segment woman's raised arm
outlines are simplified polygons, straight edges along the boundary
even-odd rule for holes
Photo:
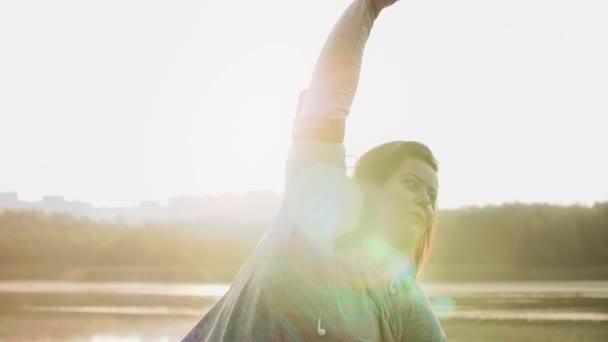
[[[348,114],[357,89],[364,49],[374,22],[382,9],[397,1],[395,0],[354,0],[341,16],[327,39],[315,66],[309,88],[300,94],[297,113],[294,120],[292,135],[294,142],[291,147],[287,168],[286,189],[299,172],[307,167],[325,163],[344,169],[344,150],[342,144],[344,136],[345,120]]]
[[[353,188],[347,180],[343,142],[345,122],[357,88],[363,56],[364,48],[375,20],[383,8],[397,1],[395,0],[354,0],[340,18],[329,35],[316,64],[309,88],[301,94],[298,108],[293,125],[293,141],[289,150],[286,173],[285,198],[289,214],[291,241],[299,241],[298,246],[309,250],[314,246],[316,251],[330,251],[336,231],[347,224],[341,224],[345,210],[355,217],[351,204],[344,200],[356,197],[353,193]]]
[[[326,41],[315,67],[309,88],[302,102],[300,117],[321,117],[329,119],[343,119],[347,116],[357,88],[364,48],[375,20],[380,12],[381,7],[372,0],[355,0],[344,12],[334,27]]]

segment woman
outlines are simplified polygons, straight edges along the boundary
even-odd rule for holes
[[[356,91],[364,47],[373,24],[381,11],[397,0],[354,0],[334,27],[317,62],[309,90],[301,95],[293,130],[293,141],[290,147],[286,173],[285,199],[272,224],[252,254],[240,269],[229,290],[182,341],[304,341],[320,339],[336,341],[445,341],[445,336],[416,280],[429,253],[435,227],[437,184],[437,164],[428,148],[417,142],[394,141],[376,147],[364,154],[357,163],[353,177],[346,177],[343,146],[344,122]]]

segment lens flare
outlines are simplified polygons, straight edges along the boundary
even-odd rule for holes
[[[416,272],[415,266],[411,259],[403,254],[397,251],[387,242],[383,239],[379,238],[369,238],[364,241],[364,245],[363,245],[366,255],[377,264],[382,265],[386,271],[382,280],[385,282],[396,280],[399,284],[403,284],[414,279]]]
[[[435,297],[430,301],[434,311],[440,319],[449,318],[453,316],[456,310],[456,304],[452,299],[448,297],[443,296],[441,297]]]

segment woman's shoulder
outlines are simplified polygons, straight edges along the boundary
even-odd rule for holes
[[[433,309],[426,294],[417,282],[413,282],[410,290],[411,304],[407,317],[407,323],[409,334],[414,341],[419,340],[424,337],[427,341],[445,341],[446,337],[438,318]]]

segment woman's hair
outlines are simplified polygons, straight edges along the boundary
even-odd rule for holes
[[[384,184],[399,167],[404,160],[408,158],[416,158],[428,163],[436,173],[438,170],[438,164],[431,151],[427,146],[419,142],[413,141],[391,141],[372,148],[361,156],[356,163],[354,167],[353,178],[359,182],[380,185]],[[431,223],[425,230],[420,238],[415,243],[412,256],[416,266],[416,277],[420,276],[430,254],[436,227],[436,217],[437,209],[435,208]],[[363,205],[372,205],[369,202]],[[363,200],[369,201],[369,197]]]

